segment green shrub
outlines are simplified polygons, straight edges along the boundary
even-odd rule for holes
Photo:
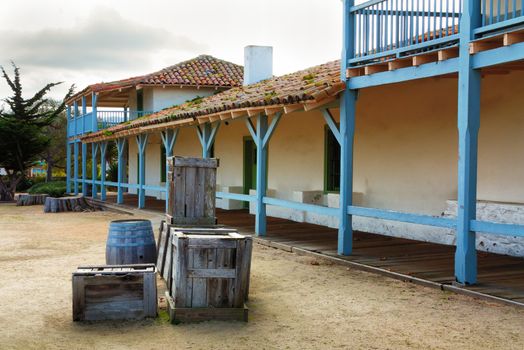
[[[40,183],[36,184],[29,188],[28,193],[33,194],[47,194],[53,197],[63,197],[66,192],[66,181],[52,181],[54,182]]]

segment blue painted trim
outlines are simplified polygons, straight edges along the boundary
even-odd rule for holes
[[[356,216],[367,217],[386,220],[402,222],[430,226],[456,229],[456,219],[437,217],[426,215],[400,212],[396,211],[381,209],[360,207],[356,206],[348,206],[347,210],[348,214]]]
[[[339,131],[340,139],[341,160],[340,165],[341,169],[340,176],[340,207],[338,210],[339,224],[337,250],[338,254],[343,255],[350,255],[352,251],[353,230],[352,229],[352,216],[347,214],[347,207],[352,205],[353,181],[353,148],[355,124],[356,103],[357,91],[352,89],[346,83],[346,87],[341,95],[340,102],[340,127]],[[341,79],[346,82],[346,70],[348,63],[355,51],[355,39],[356,23],[355,16],[349,12],[350,8],[354,5],[354,0],[343,0],[343,45],[341,61]],[[349,79],[350,84],[354,79]]]
[[[173,155],[174,146],[176,142],[178,135],[180,129],[169,129],[161,132],[161,136],[164,147],[166,151],[166,163],[168,157],[172,157]],[[169,201],[169,186],[168,173],[168,169],[167,163],[165,168],[166,174],[166,180],[165,191],[166,195],[165,204],[166,212],[168,211]]]
[[[474,69],[478,69],[491,66],[507,63],[524,59],[524,43],[517,43],[512,45],[498,48],[490,50],[480,52],[472,56],[472,66]]]
[[[458,181],[457,200],[458,204],[456,238],[455,269],[455,277],[458,282],[464,284],[475,284],[477,279],[477,266],[476,239],[475,232],[471,230],[470,223],[476,216],[477,188],[477,171],[478,135],[480,123],[480,98],[481,76],[480,71],[472,68],[472,57],[469,52],[469,44],[474,37],[473,29],[480,26],[480,2],[476,0],[464,0],[464,8],[461,20],[461,26],[459,54],[458,105],[458,132],[459,138]]]
[[[144,185],[143,188],[145,190],[157,191],[161,192],[165,192],[166,190],[167,189],[163,186],[162,186]]]
[[[100,154],[101,164],[101,177],[100,186],[101,200],[104,201],[106,200],[106,181],[105,183],[106,177],[106,159],[107,147],[108,143],[106,142],[101,142],[100,145],[100,150],[101,156]]]
[[[124,164],[125,166],[124,154],[126,139],[124,138],[120,138],[116,140],[118,159],[118,172],[117,195],[117,204],[123,204],[124,200],[123,195],[123,188],[122,184],[124,181]]]
[[[511,27],[519,25],[524,24],[524,16],[519,16],[521,17],[518,17],[488,25],[474,29],[473,32],[475,35],[479,35],[488,32],[490,32],[503,29],[509,27]]]
[[[82,126],[81,131],[82,129],[82,134],[88,131],[86,123],[86,119],[85,117],[87,113],[86,97],[84,96],[82,96],[81,101],[82,112],[82,116],[81,120]]]
[[[258,143],[257,136],[257,132],[256,132],[252,122],[251,119],[247,118],[246,120],[245,118],[245,122],[249,132],[250,132],[252,138],[255,143],[256,146],[258,147],[257,141]]]
[[[331,113],[328,108],[322,108],[321,111],[326,122],[326,123],[330,129],[337,141],[338,141],[339,145],[342,143],[341,140],[341,135],[337,125]]]
[[[140,134],[136,136],[136,142],[138,147],[139,155],[139,165],[138,163],[139,171],[139,175],[138,182],[139,186],[138,197],[138,208],[141,209],[145,208],[145,173],[146,151],[148,136],[148,134]]]
[[[196,126],[198,136],[201,144],[202,150],[202,158],[209,158],[209,153],[213,144],[219,128],[220,128],[220,122],[212,124],[206,122],[202,127]]]
[[[403,54],[411,52],[418,50],[420,51],[427,48],[431,48],[435,46],[441,45],[445,45],[450,43],[457,42],[459,38],[459,34],[451,35],[417,44],[414,44],[387,51],[382,51],[378,53],[369,55],[363,55],[349,60],[349,64],[352,66],[358,66],[358,63],[374,60],[384,57],[394,56],[398,58],[400,57],[404,57]],[[408,54],[406,57],[414,55]]]
[[[458,72],[458,68],[459,58],[453,58],[443,61],[424,64],[417,67],[410,67],[402,68],[392,71],[381,72],[369,75],[350,78],[347,83],[348,89],[359,89],[376,86],[397,83],[412,80],[427,78],[442,75],[450,74]]]
[[[259,114],[257,118],[256,143],[257,147],[256,149],[257,157],[256,180],[256,207],[255,230],[256,235],[261,236],[265,236],[267,230],[266,207],[263,201],[264,196],[266,195],[267,187],[267,166],[268,156],[267,145],[264,145],[263,141],[268,131],[268,117],[264,114]]]
[[[82,190],[82,194],[87,197],[87,182],[83,180],[87,180],[87,144],[83,143],[82,144]]]
[[[475,220],[470,220],[470,228],[472,231],[493,234],[498,235],[502,235],[516,237],[524,237],[524,225],[498,223],[481,221]]]
[[[216,198],[226,199],[242,201],[247,202],[255,202],[256,200],[256,196],[242,194],[232,193],[220,192],[216,192]]]
[[[316,205],[285,200],[269,197],[263,197],[263,203],[270,205],[282,207],[292,209],[305,211],[315,213],[322,215],[331,216],[335,216],[335,217],[339,215],[339,208],[334,208]]]
[[[92,183],[92,198],[95,199],[98,197],[98,193],[96,181],[97,177],[97,166],[98,162],[97,161],[98,147],[98,143],[93,143],[91,144],[92,152],[92,173],[91,177]]]
[[[66,139],[66,191],[67,193],[71,193],[71,145]]]
[[[91,131],[94,132],[98,131],[98,124],[97,101],[98,101],[97,94],[94,92],[92,92],[92,113],[91,111],[92,116],[91,121]]]
[[[119,185],[118,182],[106,181],[104,182],[106,186],[118,187],[117,186]]]
[[[74,184],[74,194],[78,196],[79,190],[78,186],[79,170],[78,162],[79,154],[79,144],[80,143],[76,142],[73,145],[73,152],[74,156],[73,163],[73,175],[74,181],[73,186]]]
[[[280,121],[282,116],[282,112],[278,112],[280,113],[275,114],[262,141],[263,148],[264,147],[266,147],[268,143]]]

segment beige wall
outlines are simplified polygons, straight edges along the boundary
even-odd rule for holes
[[[457,184],[457,156],[456,99],[457,79],[439,78],[360,90],[358,102],[355,143],[355,172],[354,191],[363,193],[362,205],[366,206],[437,215],[446,209],[446,200],[456,198]],[[524,116],[518,91],[524,91],[524,73],[514,73],[503,76],[488,76],[483,81],[479,168],[479,199],[524,203],[524,161],[520,155],[524,147]],[[293,113],[283,117],[269,145],[269,188],[276,190],[275,197],[291,199],[294,191],[306,191],[323,190],[324,177],[324,120],[318,111],[304,113]],[[217,180],[221,186],[242,186],[243,180],[243,137],[249,135],[243,119],[222,124],[215,143],[215,156],[221,160]],[[183,128],[175,147],[175,155],[200,156],[201,150],[194,128]],[[150,164],[155,158],[150,156],[147,167],[159,168],[159,164]],[[338,120],[338,108],[332,111]],[[131,168],[134,160],[130,157]]]

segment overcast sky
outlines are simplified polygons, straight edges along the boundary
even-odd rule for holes
[[[91,83],[114,80],[151,72],[201,54],[208,54],[240,64],[243,62],[243,47],[247,45],[270,45],[274,47],[274,74],[279,75],[340,58],[341,45],[341,0],[335,0],[94,0],[84,1],[62,0],[9,0],[2,3],[0,14],[0,64],[11,72],[10,59],[21,68],[26,97],[47,82],[64,81],[63,86],[53,89],[52,97],[61,98],[69,85],[75,84],[78,90]],[[4,80],[0,80],[0,99],[5,98],[10,92]]]

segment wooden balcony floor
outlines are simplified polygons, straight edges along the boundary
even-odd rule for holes
[[[454,276],[454,247],[443,245],[361,232],[355,232],[353,254],[349,256],[337,256],[337,230],[322,226],[268,217],[266,237],[261,237],[261,243],[291,251],[295,249],[315,253],[368,270],[405,280],[413,278],[414,282],[467,294],[480,293],[478,297],[492,297],[499,298],[524,307],[524,258],[519,258],[484,252],[478,252],[478,284],[462,288],[453,286]],[[237,228],[243,234],[254,235],[254,227],[255,217],[246,210],[235,210],[229,211],[217,209],[218,223]],[[146,201],[146,209],[164,213],[165,202],[148,197]],[[137,207],[137,195],[126,195],[124,206]],[[113,203],[117,200],[114,195],[108,195],[108,201]]]

